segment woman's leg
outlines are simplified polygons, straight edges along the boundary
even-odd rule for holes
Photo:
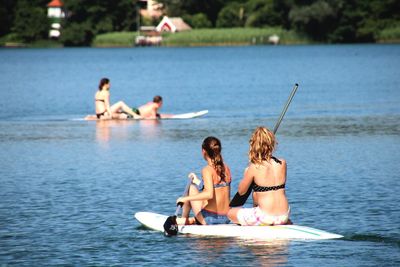
[[[207,224],[202,214],[201,215],[201,210],[207,205],[208,201],[202,201],[198,200],[200,201],[190,201],[191,208],[195,218],[192,218],[191,224],[192,222],[192,224],[196,223],[196,218],[202,225],[206,225]],[[189,194],[194,195],[199,194],[199,191],[197,187],[193,185],[190,189]]]
[[[190,223],[189,217],[191,209],[191,202],[189,201],[190,202],[185,202],[183,206],[182,207],[182,213],[180,218],[177,218],[177,224],[182,225],[186,225],[191,224],[193,223]],[[196,189],[198,193],[198,191],[197,189],[194,185],[190,185],[189,190],[189,196],[191,192],[193,193]]]
[[[124,120],[129,118],[127,114],[125,113],[113,113],[113,119]]]
[[[242,208],[231,208],[228,213],[227,215],[230,220],[234,223],[239,224],[239,221],[237,217],[238,211]]]
[[[202,224],[206,224],[203,217],[200,212],[203,207],[205,202],[203,201],[190,201],[185,203],[182,207],[182,214],[181,218],[177,218],[178,225],[179,224],[195,224],[196,222],[194,218],[189,218],[190,212],[191,209],[192,211],[195,216]],[[194,185],[192,184],[189,188],[189,195],[195,195],[199,193],[199,192],[198,188]]]
[[[110,107],[110,109],[113,114],[116,113],[120,113],[122,111],[131,115],[134,119],[138,119],[142,117],[141,116],[132,111],[132,109],[122,101],[119,101]]]

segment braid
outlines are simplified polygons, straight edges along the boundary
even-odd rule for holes
[[[220,154],[219,154],[213,159],[212,160],[213,164],[216,171],[218,175],[219,177],[220,175],[221,180],[225,182],[225,169],[224,165],[223,160]]]
[[[226,175],[225,174],[225,168],[221,153],[222,147],[221,148],[221,143],[217,138],[210,136],[212,137],[207,137],[203,142],[202,148],[204,149],[211,160],[212,162],[213,167],[216,171],[221,180],[225,182]]]

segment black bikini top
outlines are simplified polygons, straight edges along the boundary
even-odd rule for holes
[[[105,100],[103,99],[95,99],[95,101],[105,102]]]
[[[252,184],[252,188],[254,191],[255,192],[263,192],[272,191],[276,191],[280,189],[284,189],[285,187],[285,183],[280,185],[274,186],[260,186],[253,182]],[[276,162],[280,164],[282,164],[282,162],[278,159],[275,157],[271,156],[271,160],[272,159]]]
[[[272,191],[276,191],[280,189],[284,189],[285,188],[285,184],[283,184],[275,186],[260,186],[254,183],[253,182],[253,187],[252,187],[255,193],[256,192],[263,192]]]

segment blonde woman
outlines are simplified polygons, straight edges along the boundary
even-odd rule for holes
[[[258,127],[252,135],[250,140],[249,159],[250,163],[248,168],[246,168],[243,178],[238,187],[238,193],[243,196],[251,186],[254,192],[253,196],[254,202],[257,206],[252,208],[233,208],[228,212],[228,216],[232,222],[242,225],[254,226],[265,225],[274,225],[285,224],[289,222],[289,217],[290,209],[288,201],[285,194],[285,188],[287,167],[285,159],[278,159],[272,156],[276,145],[276,140],[274,135],[271,131],[264,127]]]

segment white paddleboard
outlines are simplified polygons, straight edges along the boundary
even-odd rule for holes
[[[208,113],[208,110],[201,110],[203,111],[194,112],[179,114],[160,114],[161,118],[159,119],[190,119],[200,117]],[[72,119],[75,120],[98,120],[95,115],[89,115],[84,118],[76,119]],[[115,120],[149,120],[147,119],[140,119],[126,118],[122,119],[112,119]]]
[[[329,239],[342,238],[343,236],[331,233],[317,229],[303,226],[295,225],[260,226],[241,226],[234,224],[222,224],[218,225],[185,225],[179,226],[178,233],[183,234],[189,234],[203,236],[233,237],[268,240],[277,239],[284,239],[286,240],[291,239],[314,240]],[[140,223],[150,229],[162,232],[164,231],[163,225],[168,216],[151,212],[137,212],[134,216]]]
[[[174,116],[165,119],[189,119],[199,117],[204,115],[208,113],[208,110],[203,110],[201,111],[188,113],[172,115]],[[161,116],[162,118],[162,113]]]

